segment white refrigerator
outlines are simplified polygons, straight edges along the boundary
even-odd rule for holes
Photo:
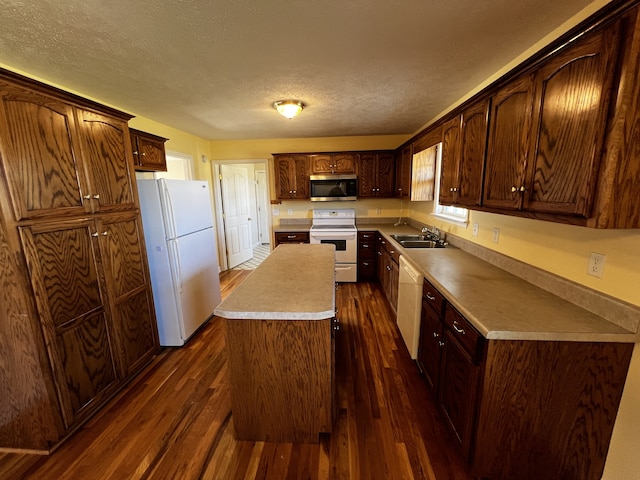
[[[160,343],[164,346],[182,346],[202,324],[212,316],[215,308],[221,301],[218,260],[208,182],[189,180],[154,179],[147,180],[139,179],[138,184],[142,220],[146,244]]]

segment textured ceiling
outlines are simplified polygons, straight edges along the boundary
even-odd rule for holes
[[[0,21],[0,63],[128,111],[212,140],[398,134],[409,135],[591,2],[587,0],[140,0],[3,0]],[[292,121],[278,115],[271,106],[274,101],[289,98],[301,99],[308,107]]]

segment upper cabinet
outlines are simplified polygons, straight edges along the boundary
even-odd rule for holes
[[[528,165],[525,189],[518,189],[525,197],[524,207],[528,210],[589,216],[598,175],[610,99],[612,81],[615,71],[619,37],[619,26],[615,23],[608,28],[591,33],[573,46],[553,57],[537,70],[534,86],[533,131],[529,150],[531,157]]]
[[[484,206],[491,207],[573,215],[586,217],[590,215],[595,193],[610,102],[610,94],[616,64],[619,29],[615,24],[608,28],[595,31],[552,57],[533,72],[523,76],[504,87],[494,95],[491,119],[484,198]]]
[[[310,162],[311,174],[354,174],[356,171],[356,153],[327,153],[325,154],[314,154],[310,155]]]
[[[4,171],[7,177],[16,220],[56,215],[70,215],[80,213],[90,213],[135,208],[131,162],[128,151],[128,129],[126,120],[83,109],[49,96],[28,90],[16,85],[0,82],[0,146]]]
[[[493,96],[490,118],[491,122],[488,143],[488,151],[486,163],[483,202],[483,206],[505,209],[521,209],[523,196],[519,190],[525,186],[525,174],[531,127],[531,114],[533,93],[533,75],[525,75],[504,87]]]
[[[79,213],[90,212],[92,200],[89,194],[90,187],[85,172],[74,108],[65,102],[0,81],[0,149],[2,165],[7,179],[16,220],[58,213]]]
[[[450,120],[443,125],[442,136],[441,178],[439,200],[443,204],[455,204],[472,207],[480,205],[482,196],[482,183],[486,148],[487,122],[489,101],[485,100],[476,103],[468,107],[459,115]]]
[[[83,110],[77,110],[78,124],[80,128],[83,148],[83,155],[86,159],[87,173],[89,177],[90,191],[83,197],[91,199],[93,211],[99,212],[129,210],[136,207],[134,192],[135,177],[130,159],[129,136],[127,122],[101,114]]]
[[[165,152],[165,146],[166,138],[161,137],[137,130],[133,129],[129,129],[133,157],[135,169],[141,171],[167,171],[166,157]]]
[[[640,114],[640,25],[637,6],[629,6],[605,9],[485,89],[434,126],[442,129],[442,161],[439,199],[440,203],[493,212],[598,228],[640,228],[640,152],[637,148]],[[425,135],[422,131],[413,142]]]
[[[395,189],[396,187],[395,196],[399,198],[410,198],[411,192],[412,158],[413,154],[412,147],[412,143],[403,147],[396,152],[396,165],[395,176],[396,182]]]
[[[394,185],[395,161],[393,152],[361,152],[358,156],[358,197],[394,197]]]
[[[309,194],[310,183],[309,176],[309,155],[299,154],[274,154],[275,185],[277,198],[281,200],[292,199],[309,199]]]

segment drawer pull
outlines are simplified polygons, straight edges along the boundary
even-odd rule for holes
[[[290,239],[295,239],[296,237],[296,235],[287,235],[287,238]]]
[[[362,244],[362,248],[369,248],[369,245],[367,244]]]
[[[455,331],[460,334],[463,335],[466,333],[465,330],[458,325],[457,321],[454,321],[452,326]]]
[[[429,292],[426,293],[426,298],[431,301],[435,301],[436,300],[435,296],[434,296]]]

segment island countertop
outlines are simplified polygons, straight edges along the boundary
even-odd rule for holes
[[[319,320],[333,317],[335,313],[335,282],[334,278],[335,246],[326,244],[281,244],[213,311],[215,315],[229,319],[313,320]]]

